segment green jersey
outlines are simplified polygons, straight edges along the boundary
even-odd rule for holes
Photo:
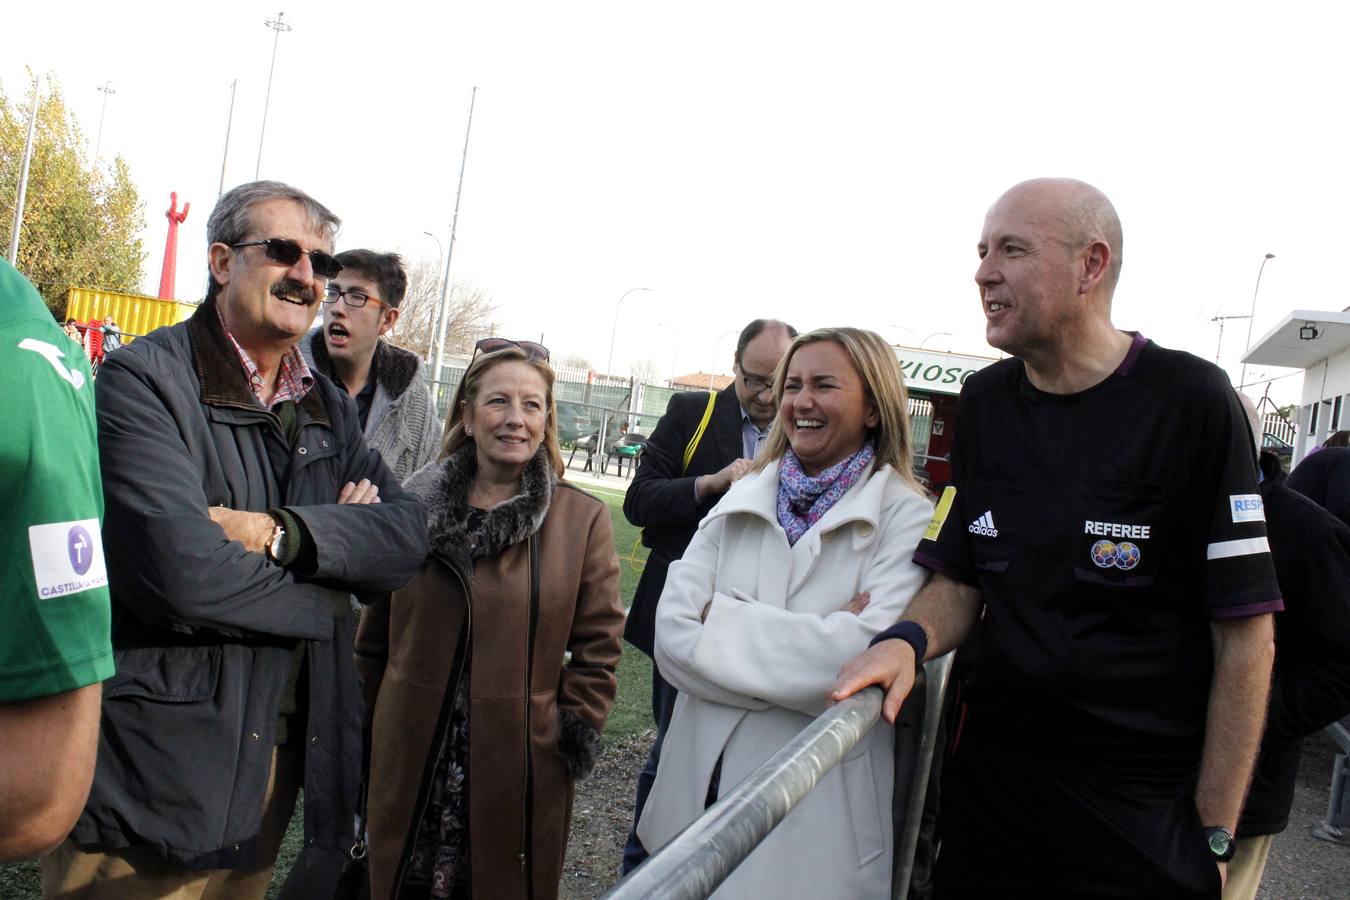
[[[37,292],[10,264],[0,259],[0,390],[5,412],[0,429],[0,616],[0,702],[13,702],[66,692],[106,679],[114,673],[110,637],[110,602],[101,536],[103,509],[92,378],[85,354],[54,321]]]

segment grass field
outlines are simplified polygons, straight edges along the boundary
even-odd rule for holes
[[[646,656],[625,642],[618,670],[618,697],[606,727],[606,738],[613,740],[639,732],[651,726],[650,702],[651,664]],[[647,555],[639,540],[639,530],[627,522],[622,513],[622,493],[592,489],[591,493],[603,500],[609,508],[614,528],[616,549],[621,565],[620,594],[625,607],[630,604]],[[4,900],[36,900],[40,895],[37,863],[0,865],[0,897]],[[282,846],[269,896],[274,897],[302,845],[301,810],[298,808]]]

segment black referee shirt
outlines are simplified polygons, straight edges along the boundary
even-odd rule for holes
[[[980,589],[987,609],[980,629],[978,666],[969,689],[969,736],[991,750],[1069,759],[1113,769],[1174,775],[1195,771],[1202,745],[1212,663],[1209,620],[1274,612],[1282,608],[1269,553],[1250,430],[1224,372],[1187,353],[1161,349],[1138,335],[1118,371],[1087,391],[1068,396],[1043,393],[1032,386],[1019,359],[1004,360],[970,377],[959,398],[952,458],[954,485],[943,496],[915,561]]]

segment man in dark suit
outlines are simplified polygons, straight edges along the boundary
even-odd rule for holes
[[[757,319],[748,324],[739,335],[733,364],[734,382],[715,396],[709,416],[709,393],[689,392],[672,395],[666,411],[643,448],[642,462],[626,494],[623,513],[632,524],[643,528],[643,542],[651,551],[637,588],[625,629],[625,639],[651,658],[653,654],[655,613],[670,564],[682,556],[703,517],[749,466],[764,443],[776,412],[772,394],[773,374],[797,331],[777,320]],[[656,772],[662,741],[674,707],[676,691],[662,678],[653,661],[652,709],[658,732],[648,759],[638,779],[634,823],[640,816]],[[626,874],[648,857],[646,850],[631,830],[624,852],[623,869]]]

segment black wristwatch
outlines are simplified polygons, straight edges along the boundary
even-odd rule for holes
[[[1222,826],[1204,827],[1204,832],[1208,848],[1216,863],[1230,861],[1236,853],[1236,842],[1232,833]]]

